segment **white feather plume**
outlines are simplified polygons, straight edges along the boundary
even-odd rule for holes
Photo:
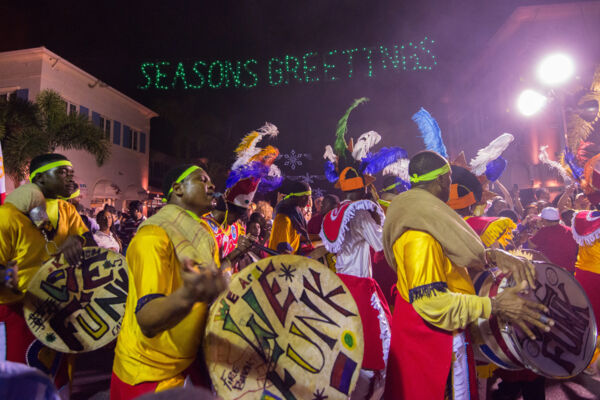
[[[507,133],[503,133],[503,134],[494,139],[489,145],[484,148],[479,150],[476,157],[470,161],[471,172],[478,176],[483,175],[486,171],[487,164],[501,156],[508,146],[514,139],[514,135]]]
[[[323,158],[326,159],[331,162],[334,163],[337,161],[337,157],[335,154],[331,145],[326,145],[325,150],[325,154],[324,152]]]
[[[380,142],[381,136],[377,132],[373,131],[369,131],[360,135],[358,139],[354,143],[353,148],[352,155],[354,159],[359,161],[363,159],[369,152],[371,148],[375,145]]]
[[[409,182],[409,175],[408,171],[409,161],[408,157],[397,161],[389,165],[382,171],[382,175],[391,175],[396,176],[402,179],[407,182]]]
[[[549,146],[545,145],[540,147],[540,151],[538,155],[539,160],[543,163],[547,165],[551,169],[555,169],[561,176],[563,180],[567,184],[571,182],[571,178],[568,173],[565,169],[560,163],[556,161],[550,160],[548,155],[547,150]]]
[[[281,171],[279,167],[277,165],[273,164],[272,164],[269,169],[268,176],[275,177],[281,177]]]
[[[256,146],[265,136],[269,136],[273,137],[278,135],[278,128],[273,124],[265,121],[265,124],[260,128],[250,133],[243,138],[241,145],[246,144],[246,148],[238,152],[236,160],[232,166],[232,170],[248,163],[251,158],[260,152],[262,148]]]

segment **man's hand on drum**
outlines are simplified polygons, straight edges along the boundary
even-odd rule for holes
[[[238,242],[236,248],[241,254],[246,253],[254,243],[249,237],[243,235],[238,238]]]
[[[519,287],[525,280],[526,284],[522,290],[526,293],[528,288],[535,289],[535,268],[531,262],[523,258],[517,257],[503,250],[497,249],[488,249],[486,255],[489,255],[491,260],[504,274],[511,275]]]
[[[540,303],[524,299],[518,295],[522,291],[527,287],[525,280],[519,285],[506,289],[495,297],[491,299],[492,307],[492,314],[507,322],[518,325],[523,331],[528,336],[533,340],[537,339],[535,335],[528,325],[538,328],[545,332],[549,332],[555,322],[544,314],[549,311],[547,307]]]
[[[80,264],[83,257],[83,239],[79,236],[72,235],[68,237],[63,243],[58,250],[58,254],[63,253],[66,261],[71,265],[75,266]]]
[[[0,265],[0,288],[3,287],[11,289],[14,291],[18,291],[18,267],[16,261],[9,261],[6,266]]]
[[[221,271],[214,264],[210,265],[201,266],[190,260],[184,260],[182,274],[183,286],[182,288],[184,297],[192,304],[196,302],[210,302],[216,298],[220,293],[226,289],[228,284],[227,280]]]

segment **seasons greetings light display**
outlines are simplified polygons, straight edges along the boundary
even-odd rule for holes
[[[436,42],[426,36],[422,41],[390,46],[382,45],[372,47],[354,48],[340,50],[336,49],[321,53],[309,50],[300,56],[288,54],[271,58],[262,62],[252,58],[241,60],[187,61],[159,61],[142,63],[140,69],[144,82],[138,87],[143,90],[166,90],[177,89],[194,90],[206,88],[214,89],[237,88],[253,88],[263,84],[275,87],[288,85],[293,82],[308,83],[322,81],[337,81],[341,79],[351,79],[360,74],[356,71],[364,68],[364,75],[370,78],[380,71],[389,70],[398,72],[405,71],[428,71],[438,64],[436,58],[428,47]]]

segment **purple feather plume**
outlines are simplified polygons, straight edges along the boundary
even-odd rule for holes
[[[250,178],[254,178],[261,179],[267,176],[269,171],[269,167],[259,162],[255,161],[237,168],[234,170],[230,171],[229,175],[226,182],[226,188],[230,188],[237,182],[243,179]]]
[[[337,181],[339,177],[336,172],[335,169],[335,165],[330,161],[326,161],[324,170],[325,174],[326,177],[329,182],[333,183]]]
[[[500,178],[500,177],[506,168],[507,164],[506,160],[500,156],[496,159],[490,162],[486,165],[486,169],[485,174],[489,181],[493,182]]]
[[[573,176],[577,181],[581,181],[581,179],[583,175],[583,168],[579,167],[576,162],[575,157],[575,156],[566,146],[565,150],[565,154],[564,159],[566,163],[570,168]]]

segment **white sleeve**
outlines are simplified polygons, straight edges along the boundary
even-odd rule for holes
[[[374,251],[378,252],[383,250],[382,237],[382,227],[375,222],[368,210],[358,210],[349,227],[361,235],[374,250]]]

